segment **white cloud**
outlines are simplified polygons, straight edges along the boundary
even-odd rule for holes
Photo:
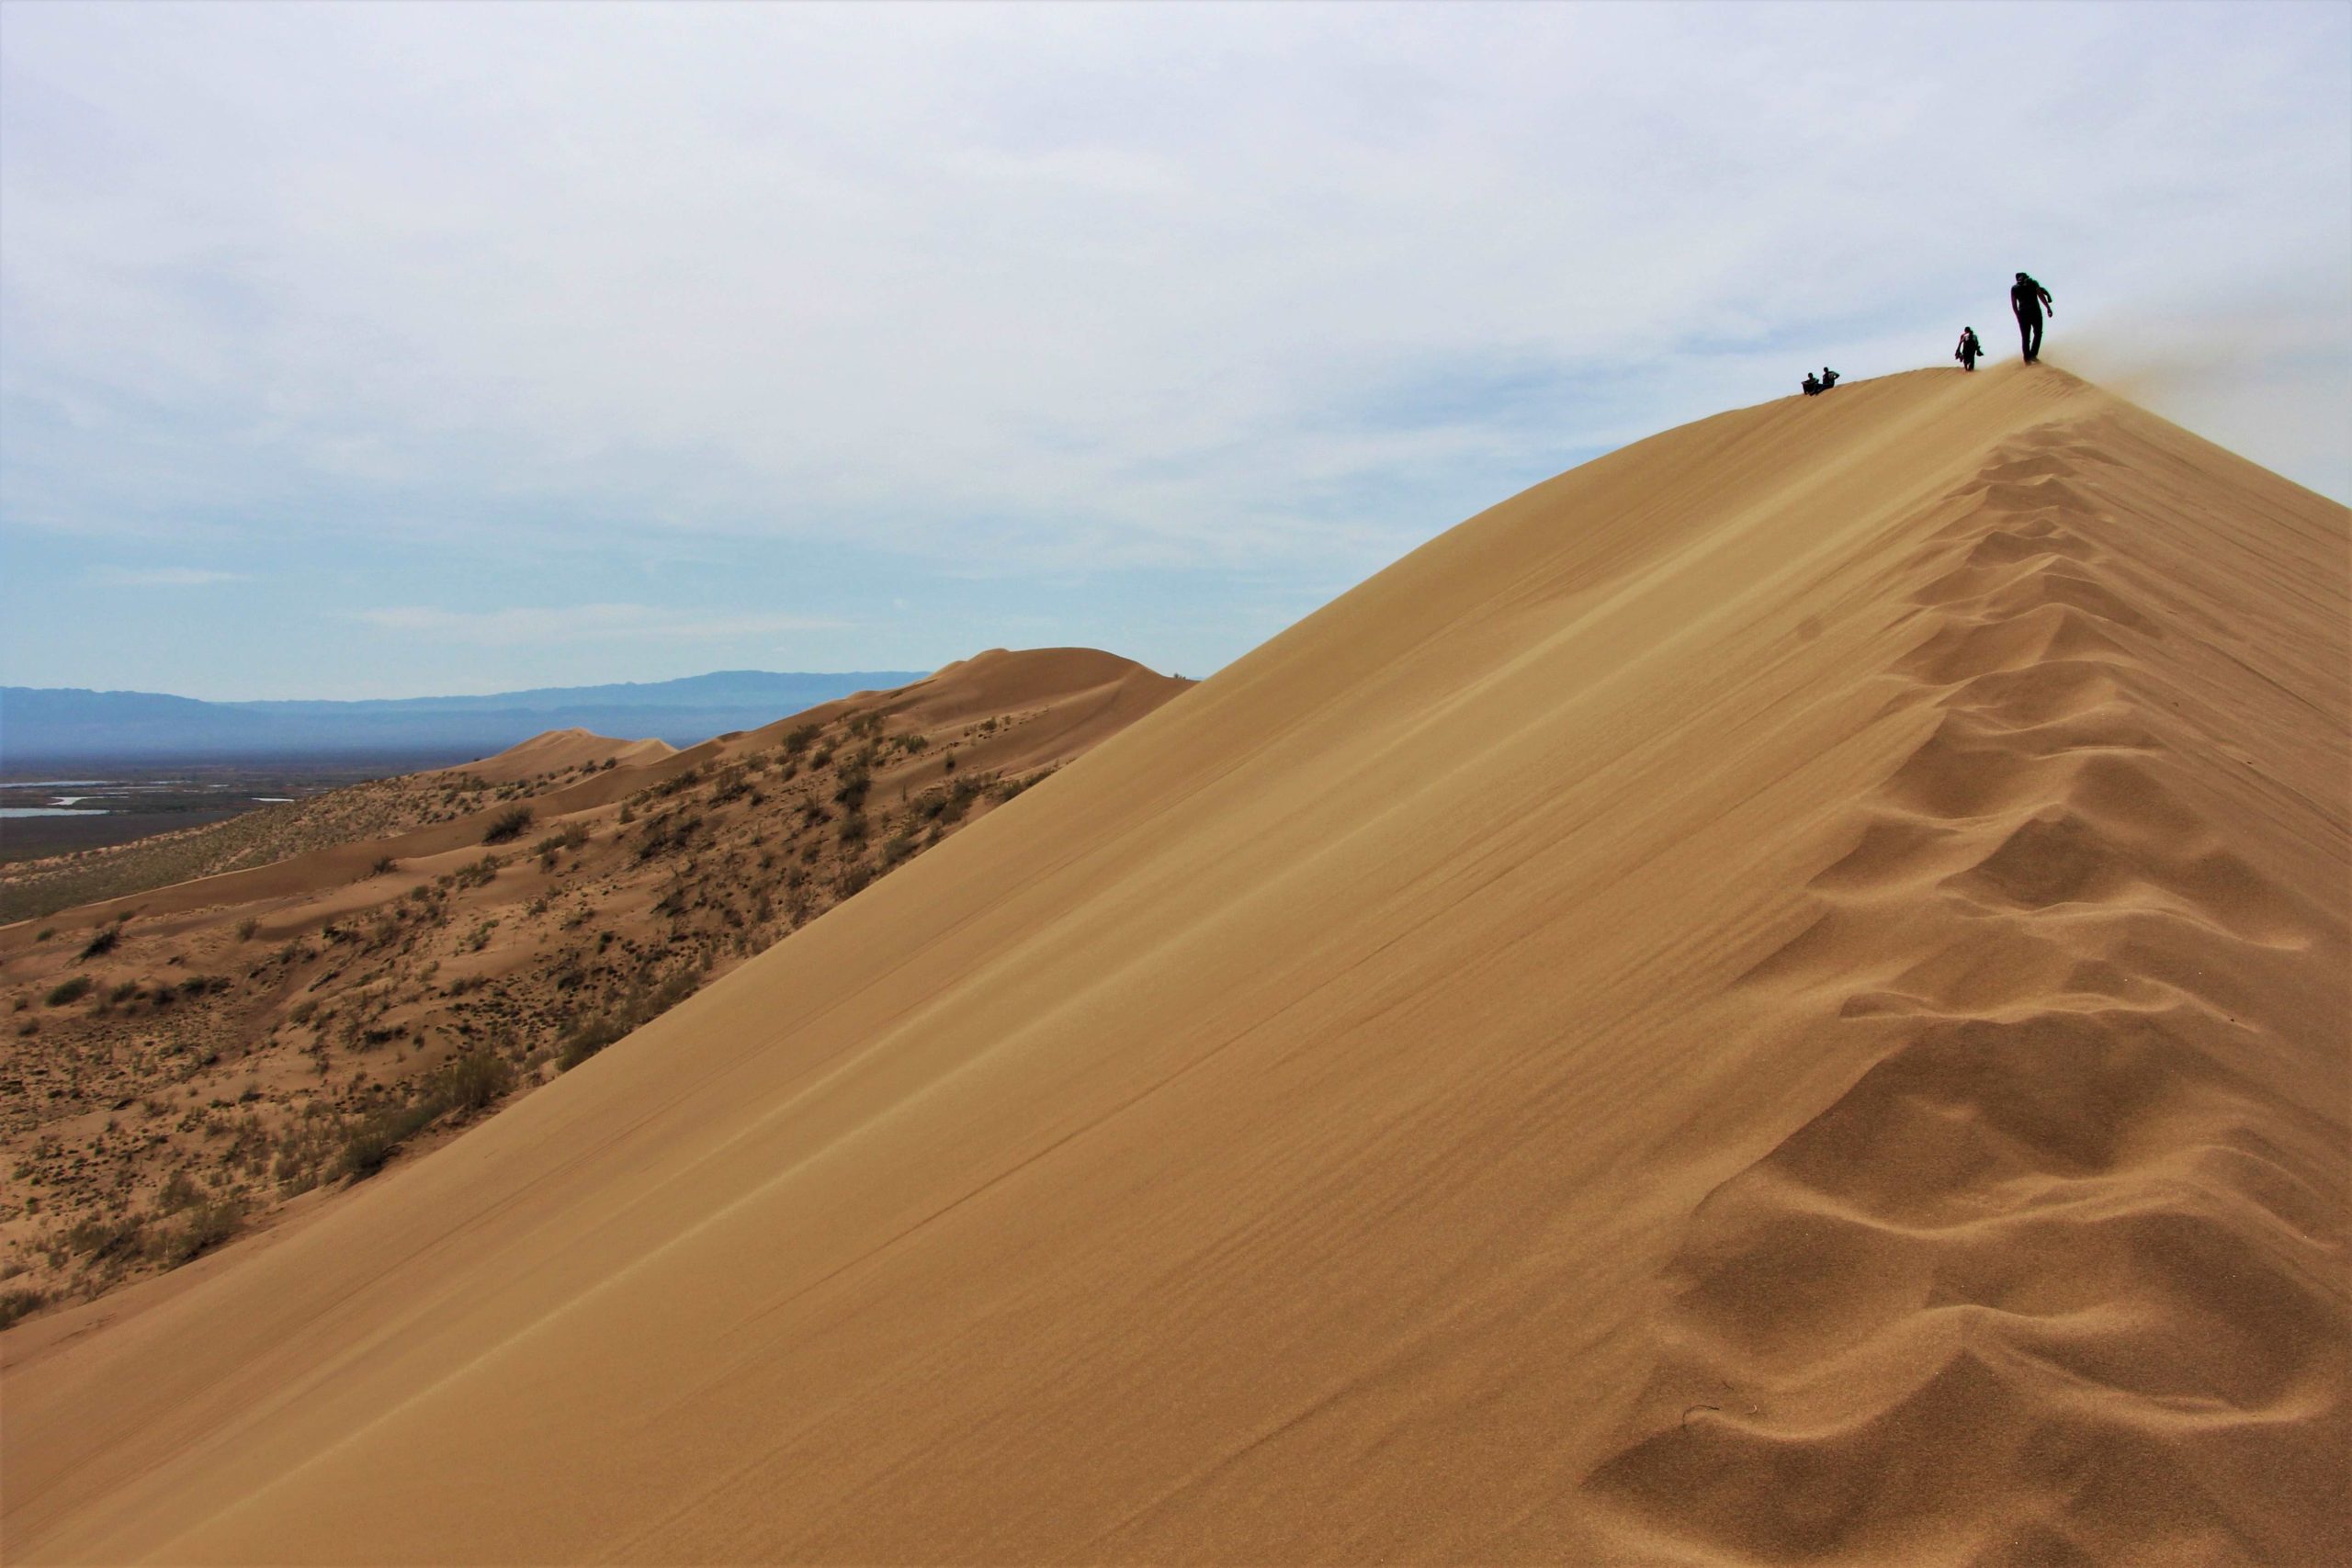
[[[945,558],[1089,563],[1317,559],[1405,521],[1349,492],[1554,442],[1569,448],[1780,390],[1786,374],[1749,388],[1737,350],[1781,341],[1795,367],[1909,322],[1931,364],[1960,318],[1995,316],[2008,272],[2029,265],[2069,303],[2225,290],[2274,258],[2350,260],[2342,17],[2316,9],[1380,8],[218,7],[26,10],[10,22],[10,392],[118,435],[127,403],[219,421],[220,469],[275,460],[332,490],[435,491],[421,527],[466,527],[526,497],[619,513],[635,527],[813,536],[851,525],[869,543]],[[1615,389],[1611,410],[1493,401],[1432,422],[1415,404],[1466,364],[1521,364]],[[2316,330],[2352,346],[2352,321],[2330,295]],[[239,481],[175,450],[205,491]],[[2028,85],[2014,69],[2021,29],[2038,63]]]
[[[824,618],[786,615],[703,615],[639,604],[610,603],[549,607],[514,607],[479,612],[461,612],[424,606],[391,606],[358,611],[356,618],[379,629],[422,638],[484,647],[506,648],[636,639],[673,643],[723,643],[744,637],[842,629],[847,623]]]
[[[0,519],[7,536],[6,654],[23,669],[85,653],[62,592],[127,545],[266,578],[254,595],[186,593],[107,646],[119,684],[385,679],[329,636],[355,605],[546,600],[635,609],[590,633],[574,611],[436,612],[452,645],[553,650],[497,660],[506,684],[574,680],[572,637],[608,638],[636,661],[768,658],[768,603],[857,616],[854,637],[807,637],[800,664],[941,662],[992,642],[1021,615],[1200,673],[1456,519],[1611,445],[1792,389],[1805,367],[1832,362],[1849,378],[1939,364],[1963,321],[2001,354],[2008,276],[2029,267],[2058,296],[2049,354],[2316,488],[2352,497],[2341,419],[2352,380],[2352,11],[2341,6],[10,6],[0,43]],[[2211,330],[2248,303],[2286,332]]]

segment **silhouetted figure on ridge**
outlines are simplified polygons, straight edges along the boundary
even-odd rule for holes
[[[1839,378],[1839,373],[1825,366],[1820,373],[1821,389],[1825,391],[1835,387]]]
[[[2025,272],[2019,271],[2011,290],[2012,309],[2019,328],[2024,360],[2029,363],[2037,362],[2041,341],[2044,311],[2054,316],[2054,305],[2048,291]]]
[[[1801,384],[1804,394],[1809,397],[1818,395],[1824,389],[1823,383],[1809,370]]]
[[[1964,371],[1973,372],[1976,359],[1984,354],[1983,345],[1972,327],[1964,327],[1959,340],[1955,356],[1962,365]]]

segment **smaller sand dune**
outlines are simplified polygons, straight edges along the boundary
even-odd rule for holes
[[[584,728],[570,728],[543,732],[492,757],[435,772],[452,774],[470,774],[492,784],[509,784],[592,766],[640,766],[673,755],[677,750],[659,739],[620,739],[600,736]]]

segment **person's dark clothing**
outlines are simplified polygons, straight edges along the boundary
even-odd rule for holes
[[[1804,393],[1808,397],[1816,395],[1824,389],[1823,383],[1809,371],[1801,384]]]
[[[2050,293],[2028,275],[2019,272],[2011,291],[2012,308],[2018,325],[2024,359],[2030,363],[2037,361],[2041,342],[2044,309],[2053,308]]]
[[[1960,338],[1955,356],[1962,365],[1965,371],[1973,371],[1975,361],[1983,353],[1982,344],[1971,328],[1965,328]]]
[[[1839,378],[1838,373],[1825,366],[1821,373],[1821,389],[1825,391],[1834,387]]]

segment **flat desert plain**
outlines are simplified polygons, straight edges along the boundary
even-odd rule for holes
[[[2061,372],[1906,374],[1712,417],[1583,465],[1458,526],[551,1085],[307,1225],[227,1248],[167,1301],[6,1348],[5,1554],[11,1562],[2324,1562],[2352,1560],[2346,1518],[2347,512]]]

